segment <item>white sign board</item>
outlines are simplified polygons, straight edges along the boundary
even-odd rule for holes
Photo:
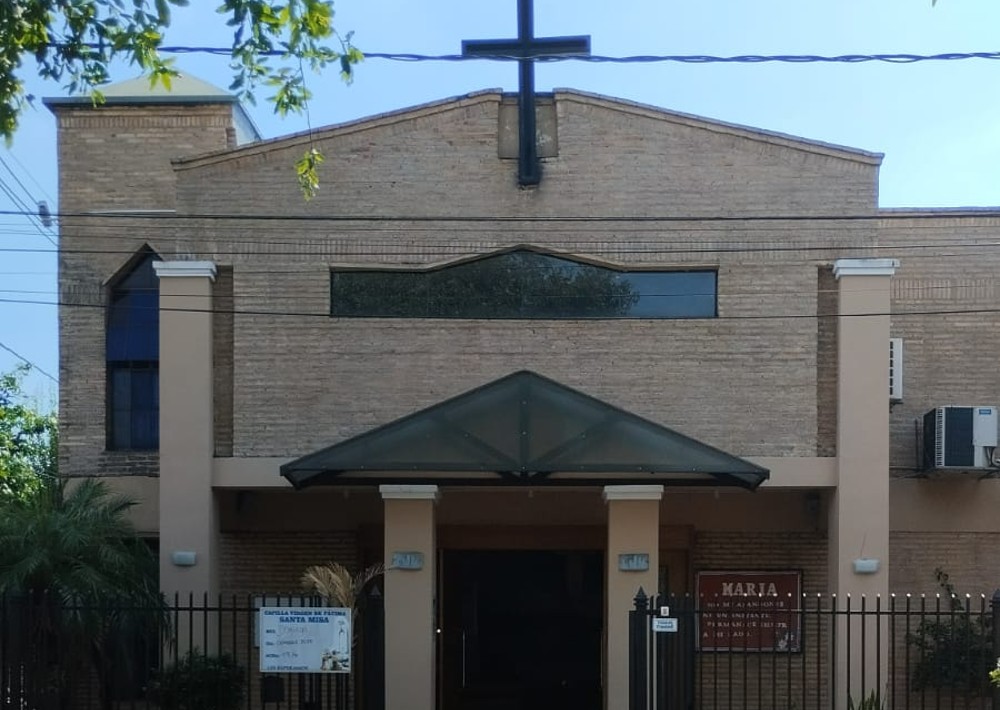
[[[349,673],[351,669],[351,649],[352,643],[351,610],[346,608],[302,607],[261,607],[259,620],[260,660],[260,672],[321,673]]]
[[[677,618],[672,618],[654,617],[652,620],[652,630],[657,633],[676,633],[678,630],[678,622]]]

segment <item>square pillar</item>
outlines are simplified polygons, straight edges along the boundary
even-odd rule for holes
[[[603,496],[608,506],[608,535],[606,565],[607,596],[605,666],[605,709],[610,710],[624,710],[628,707],[629,691],[629,612],[633,607],[633,599],[641,586],[650,597],[658,593],[659,510],[663,492],[663,485],[623,485],[604,487]],[[634,570],[634,564],[619,564],[634,562],[636,557],[621,558],[636,555],[647,555],[648,563],[645,569]]]
[[[842,259],[835,261],[834,274],[839,283],[838,338],[837,484],[829,509],[828,565],[829,591],[837,594],[837,603],[843,610],[849,598],[853,608],[860,609],[860,595],[867,597],[867,609],[875,609],[875,596],[881,596],[885,605],[888,596],[889,508],[889,388],[890,282],[899,261],[892,259]],[[856,705],[874,690],[884,699],[887,676],[887,632],[882,628],[881,648],[876,646],[875,619],[866,620],[866,634],[861,633],[862,618],[852,616],[850,670],[846,656],[846,620],[838,624],[837,693],[838,706],[844,707],[849,695]],[[869,560],[856,568],[855,560]],[[863,637],[869,648],[859,648]]]
[[[385,710],[435,710],[436,611],[435,606],[436,559],[435,506],[439,488],[434,485],[380,485],[380,492],[384,500],[385,622]],[[405,569],[393,567],[395,553],[404,553],[410,565]],[[412,562],[422,557],[422,564],[418,570]]]
[[[172,603],[175,593],[186,604],[191,593],[197,607],[208,593],[210,602],[218,593],[218,525],[216,505],[212,488],[212,464],[214,453],[212,287],[216,271],[214,263],[205,261],[162,261],[153,263],[159,282],[160,331],[159,376],[160,477],[159,482],[160,589]],[[214,631],[218,625],[205,614],[194,612],[190,625],[185,618],[178,623],[178,649],[182,654],[190,647],[208,645],[207,652],[215,646]]]

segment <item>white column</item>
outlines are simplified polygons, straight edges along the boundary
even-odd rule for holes
[[[435,710],[435,596],[436,564],[435,507],[438,496],[438,487],[434,485],[381,485],[380,490],[385,508],[384,528],[385,592],[385,710]],[[395,568],[393,557],[402,552],[410,564],[408,569]],[[417,570],[412,561],[422,559],[422,563]]]
[[[214,444],[212,325],[212,285],[216,272],[214,263],[203,261],[167,261],[153,263],[160,282],[160,350],[159,357],[160,431],[159,522],[160,546],[160,588],[171,601],[177,593],[185,602],[191,592],[199,602],[207,592],[211,598],[218,593],[218,523],[211,479]],[[205,638],[201,631],[202,616],[197,614],[190,644],[201,647]],[[182,639],[180,652],[186,651],[188,641]]]
[[[606,626],[607,632],[605,655],[606,670],[605,705],[606,710],[624,710],[628,707],[629,689],[629,610],[633,608],[633,599],[641,586],[650,597],[658,592],[660,504],[664,489],[662,485],[623,485],[604,487],[603,496],[608,506],[608,535],[606,564],[607,588]],[[635,569],[640,566],[645,555],[645,569]]]
[[[838,481],[829,510],[828,590],[837,594],[838,604],[843,608],[849,596],[854,607],[859,608],[861,594],[867,598],[867,609],[873,609],[877,595],[885,602],[888,594],[889,512],[889,375],[890,280],[899,262],[893,259],[842,259],[835,262],[834,273],[839,282],[837,438]],[[865,636],[868,647],[861,652],[861,618],[851,620],[850,684],[847,688],[846,623],[839,624],[837,689],[838,705],[845,706],[849,694],[856,704],[874,690],[884,698],[885,688],[877,688],[876,678],[887,679],[887,633],[881,633],[881,649],[876,644],[875,622],[870,620]]]

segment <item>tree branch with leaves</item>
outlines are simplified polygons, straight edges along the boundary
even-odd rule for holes
[[[41,411],[29,403],[23,391],[23,379],[29,369],[26,365],[11,372],[0,374],[0,503],[7,500],[24,502],[37,494],[47,482],[53,480],[56,474],[57,425],[55,413]]]
[[[31,98],[24,85],[25,60],[33,59],[41,77],[62,82],[71,93],[89,93],[98,104],[103,99],[99,88],[111,80],[111,68],[114,61],[124,60],[149,76],[152,85],[161,84],[168,89],[177,72],[172,59],[160,56],[164,33],[171,25],[173,9],[188,6],[188,0],[6,0],[0,3],[0,135],[9,141],[17,130],[19,118]],[[279,115],[306,112],[311,95],[306,83],[305,67],[319,74],[333,64],[348,83],[363,55],[352,43],[350,33],[342,35],[335,29],[333,8],[330,0],[285,0],[279,3],[262,0],[224,0],[217,11],[232,29],[231,58],[234,79],[229,88],[242,99],[252,103],[261,85],[274,92],[268,98]],[[314,196],[319,186],[318,168],[323,156],[312,145],[295,167],[298,182],[307,198]]]

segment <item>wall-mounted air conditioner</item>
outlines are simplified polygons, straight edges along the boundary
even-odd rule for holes
[[[889,338],[889,397],[891,402],[903,401],[903,338]]]
[[[924,415],[924,469],[977,469],[995,467],[998,436],[998,409],[994,406],[947,406],[935,408]]]

